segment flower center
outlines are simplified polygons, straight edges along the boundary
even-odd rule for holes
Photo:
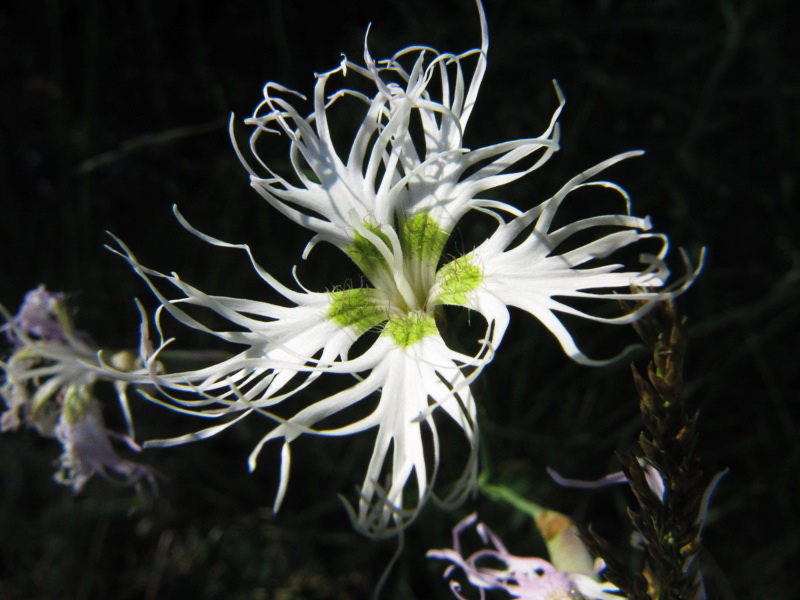
[[[332,291],[328,317],[339,325],[353,327],[359,335],[385,322],[383,334],[391,336],[398,346],[408,347],[426,337],[438,333],[437,318],[441,317],[440,304],[466,305],[466,295],[480,284],[482,277],[480,269],[471,263],[469,256],[454,260],[441,268],[437,275],[437,269],[448,234],[425,212],[400,221],[396,227],[363,223],[357,229],[352,244],[344,250],[363,272],[375,288],[356,288]]]
[[[353,243],[345,250],[374,286],[378,294],[384,300],[390,316],[401,316],[419,312],[430,313],[429,296],[434,283],[439,260],[448,236],[427,213],[420,213],[409,219],[400,220],[397,227],[373,225],[365,222],[357,229]]]

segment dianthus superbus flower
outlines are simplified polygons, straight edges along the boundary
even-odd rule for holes
[[[27,293],[18,313],[2,327],[11,346],[10,356],[0,364],[3,378],[0,382],[0,396],[7,407],[0,420],[0,431],[13,431],[23,424],[34,428],[43,436],[58,439],[63,449],[55,479],[79,492],[93,475],[97,474],[125,485],[138,486],[142,480],[155,488],[155,479],[151,469],[118,456],[111,442],[112,438],[120,439],[133,450],[140,450],[131,437],[132,431],[127,395],[129,382],[148,383],[151,377],[145,370],[137,367],[135,355],[129,352],[118,352],[111,357],[111,364],[106,364],[98,358],[103,355],[86,333],[75,328],[63,293],[49,292],[42,285]],[[94,393],[95,385],[102,381],[113,383],[128,426],[128,435],[114,433],[107,429],[102,414],[101,403]]]
[[[618,185],[594,179],[601,171],[638,152],[623,154],[603,162],[570,180],[550,198],[527,210],[481,196],[485,191],[505,185],[541,167],[558,148],[558,119],[564,100],[556,87],[556,108],[542,135],[470,150],[464,139],[487,63],[488,39],[483,8],[478,1],[482,35],[481,47],[456,56],[417,46],[405,49],[389,59],[375,61],[365,47],[363,66],[346,59],[336,69],[318,76],[308,117],[295,105],[304,96],[272,82],[264,87],[264,99],[246,123],[255,128],[250,139],[250,160],[237,148],[257,192],[286,217],[313,233],[303,258],[319,243],[330,243],[353,260],[368,283],[359,287],[343,282],[326,293],[286,287],[255,261],[247,245],[226,243],[195,230],[175,211],[185,227],[212,245],[244,250],[264,282],[285,299],[285,305],[206,294],[178,277],[144,268],[123,244],[122,253],[156,293],[164,309],[183,324],[242,347],[237,355],[202,370],[158,376],[158,383],[168,394],[162,401],[181,411],[224,420],[218,426],[150,445],[171,445],[215,435],[253,411],[276,421],[250,455],[251,469],[262,446],[273,439],[282,442],[282,472],[275,507],[281,504],[288,481],[292,443],[303,434],[339,436],[375,429],[376,442],[352,515],[358,528],[370,535],[389,535],[408,524],[430,493],[439,463],[438,414],[443,413],[463,431],[470,453],[463,473],[444,500],[456,502],[473,487],[477,465],[477,424],[470,384],[496,353],[509,323],[508,305],[518,307],[539,319],[553,333],[569,357],[586,364],[601,363],[582,354],[557,314],[562,312],[602,322],[629,323],[647,309],[647,303],[673,295],[688,285],[692,275],[666,289],[666,237],[650,233],[650,220],[630,215],[628,196]],[[576,189],[605,187],[621,197],[619,213],[591,216],[554,228],[553,217]],[[469,355],[449,347],[439,330],[443,305],[475,310],[484,317],[485,330]],[[444,247],[459,221],[469,210],[488,214],[498,222],[494,233],[470,252],[458,257],[444,256]],[[279,406],[321,376],[353,375],[353,384],[290,415],[278,416]],[[639,308],[613,318],[596,316],[563,303],[564,298],[643,300]],[[361,119],[345,153],[345,140],[334,140],[331,125],[344,101],[361,105]],[[259,145],[271,135],[289,142],[290,173],[282,173],[259,157]],[[608,259],[617,251],[651,238],[662,249],[632,268]],[[231,331],[212,330],[183,309],[187,305],[206,307],[231,322]],[[377,406],[346,425],[327,426],[328,418],[348,413],[377,393]],[[597,232],[592,240],[564,252],[556,250],[575,233]],[[159,280],[175,285],[181,296],[172,299],[158,289]],[[331,90],[334,80],[346,81],[350,87]]]
[[[614,584],[599,581],[598,572],[570,572],[559,569],[547,560],[537,557],[522,557],[511,554],[497,535],[483,523],[477,523],[476,530],[485,544],[490,543],[494,547],[481,549],[467,556],[462,549],[461,536],[466,529],[477,522],[477,514],[472,514],[463,519],[453,530],[453,548],[431,550],[427,553],[428,557],[452,562],[445,571],[444,578],[450,578],[458,568],[463,572],[471,585],[479,591],[481,600],[485,599],[485,590],[501,590],[507,593],[509,598],[521,600],[572,600],[578,598],[589,600],[625,600]],[[454,578],[450,580],[450,587],[457,599],[464,600],[461,586]]]

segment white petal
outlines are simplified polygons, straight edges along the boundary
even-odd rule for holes
[[[690,272],[672,288],[662,289],[669,273],[663,259],[667,249],[666,237],[646,232],[651,228],[650,219],[634,217],[626,214],[594,216],[573,222],[554,231],[549,230],[557,209],[573,190],[589,186],[601,186],[617,192],[624,199],[626,210],[630,207],[627,194],[615,184],[586,180],[617,161],[640,153],[633,152],[620,155],[603,162],[572,179],[552,198],[507,223],[500,224],[492,236],[467,256],[469,263],[478,267],[482,276],[480,284],[467,295],[467,307],[480,311],[488,320],[498,322],[492,344],[498,343],[507,322],[507,316],[500,304],[518,307],[537,318],[551,331],[567,354],[579,363],[597,365],[609,362],[590,359],[579,350],[572,336],[555,313],[560,312],[604,323],[630,323],[641,316],[653,301],[670,298],[687,288],[697,273]],[[597,316],[559,301],[557,297],[566,297],[602,300],[630,300],[645,303],[614,318]],[[620,264],[598,262],[611,256],[617,251],[647,239],[658,239],[663,246],[658,256],[642,255],[643,266],[632,270]],[[594,228],[602,233],[599,237],[577,248],[557,255],[558,247],[576,233],[590,231]],[[529,226],[533,228],[517,246],[508,248]],[[612,233],[606,233],[609,226],[622,229]],[[588,263],[592,263],[590,267],[579,268]]]

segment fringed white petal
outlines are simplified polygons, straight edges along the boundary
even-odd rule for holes
[[[633,152],[623,154],[603,162],[574,178],[549,200],[506,223],[501,223],[492,236],[467,256],[469,263],[480,268],[481,283],[467,295],[467,307],[481,312],[489,321],[496,322],[495,336],[501,336],[509,317],[504,305],[518,307],[534,316],[550,330],[568,356],[584,365],[602,365],[616,359],[597,360],[587,357],[577,346],[573,338],[556,313],[568,314],[603,323],[625,324],[635,321],[656,301],[670,298],[686,289],[697,274],[688,267],[686,275],[671,287],[665,287],[669,273],[664,259],[667,249],[666,237],[648,232],[651,226],[649,219],[633,217],[627,214],[593,216],[573,222],[553,231],[550,227],[557,210],[570,193],[583,187],[600,186],[613,190],[621,196],[628,211],[630,202],[626,193],[615,184],[587,180],[615,162],[641,153]],[[634,307],[616,317],[598,316],[559,301],[558,297],[639,302]],[[597,264],[620,250],[647,240],[655,240],[662,245],[658,255],[641,254],[641,267],[631,269],[622,264]],[[590,231],[595,228],[600,232],[599,237],[581,246],[559,254],[558,247],[576,233]],[[516,246],[510,247],[521,235],[526,235]],[[609,226],[620,230],[609,233]]]

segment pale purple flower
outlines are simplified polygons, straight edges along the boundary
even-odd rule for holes
[[[485,590],[501,590],[507,592],[510,598],[525,600],[574,600],[578,598],[601,600],[620,600],[624,598],[613,584],[600,581],[596,573],[574,573],[561,571],[548,561],[537,557],[523,557],[512,555],[498,537],[484,523],[477,523],[476,529],[484,544],[491,543],[492,547],[479,550],[467,556],[461,545],[461,533],[477,522],[477,514],[473,513],[457,524],[453,530],[453,548],[432,550],[427,553],[428,557],[448,561],[452,563],[445,571],[444,577],[450,579],[450,587],[457,599],[466,600],[462,593],[462,585],[452,578],[458,568],[462,571],[471,585],[478,590],[481,600],[485,598]]]
[[[23,343],[14,333],[15,329],[41,341],[55,341],[66,342],[66,336],[63,327],[63,320],[58,315],[63,308],[65,300],[65,294],[61,292],[48,292],[43,284],[36,288],[27,292],[18,312],[13,318],[14,329],[8,323],[2,327],[10,341],[16,346]]]
[[[16,429],[23,422],[36,428],[44,435],[51,437],[57,420],[59,395],[67,386],[78,384],[91,385],[98,379],[97,371],[88,365],[95,363],[96,348],[89,342],[86,334],[75,330],[65,303],[65,294],[49,292],[42,285],[26,294],[18,312],[14,317],[8,317],[4,328],[12,346],[11,356],[1,364],[4,375],[0,393],[8,407],[0,422],[3,431]]]
[[[81,384],[72,386],[66,391],[62,400],[62,408],[55,431],[55,436],[63,446],[63,453],[59,461],[59,469],[55,477],[56,481],[65,485],[70,485],[75,493],[80,492],[88,480],[96,474],[125,486],[139,486],[142,481],[147,482],[151,488],[155,489],[156,485],[154,473],[149,467],[121,458],[114,449],[111,443],[111,438],[118,438],[137,453],[141,449],[130,437],[109,431],[105,426],[99,402],[93,395],[90,387]]]
[[[1,363],[0,395],[7,406],[0,420],[0,431],[12,431],[24,424],[33,427],[43,436],[57,439],[63,448],[57,480],[79,492],[92,475],[99,474],[127,485],[137,485],[142,478],[154,485],[153,473],[149,468],[118,457],[111,443],[111,438],[119,438],[135,451],[140,449],[132,440],[132,426],[127,397],[128,386],[132,383],[150,383],[151,375],[146,369],[138,367],[132,353],[121,352],[114,354],[107,365],[102,359],[102,352],[91,341],[87,334],[75,328],[65,301],[65,294],[49,292],[42,285],[27,293],[17,314],[11,318],[1,306],[0,313],[6,316],[6,323],[3,327],[11,344],[11,355]],[[94,388],[100,381],[113,384],[128,427],[128,435],[120,435],[107,430],[103,421],[100,402],[94,395]]]

